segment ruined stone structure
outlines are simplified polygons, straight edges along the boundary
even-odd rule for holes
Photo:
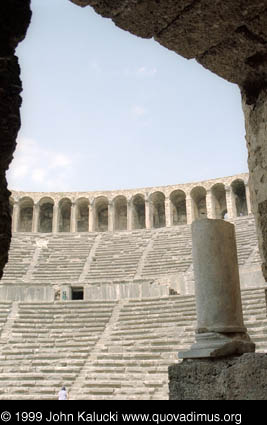
[[[14,243],[1,287],[7,291],[0,294],[6,300],[0,304],[1,330],[0,364],[2,371],[0,383],[0,398],[55,398],[50,389],[58,387],[63,383],[70,387],[73,399],[82,395],[88,398],[167,398],[167,365],[173,362],[178,350],[190,346],[195,325],[195,309],[193,295],[173,295],[147,300],[141,297],[133,281],[139,276],[165,276],[161,273],[165,266],[170,271],[171,261],[151,271],[151,264],[147,260],[152,258],[158,267],[166,249],[165,239],[170,247],[174,233],[175,246],[193,219],[203,217],[231,219],[244,238],[253,224],[250,212],[255,214],[263,274],[267,280],[267,182],[266,149],[267,88],[266,79],[267,35],[266,28],[267,0],[158,0],[70,0],[81,6],[91,5],[101,15],[110,18],[121,28],[141,37],[154,38],[162,45],[189,59],[194,58],[206,68],[240,87],[246,126],[251,204],[248,197],[247,182],[242,179],[221,181],[193,186],[189,189],[181,187],[127,193],[89,194],[39,195],[15,193],[12,198]],[[21,86],[19,65],[14,52],[17,45],[25,36],[31,17],[30,0],[10,0],[0,4],[0,95],[0,278],[7,259],[11,235],[11,220],[9,195],[5,175],[12,158],[20,125]],[[53,298],[57,293],[53,287],[55,280],[63,296],[68,297],[69,285],[63,290],[66,279],[63,268],[77,275],[76,288],[86,281],[89,271],[92,276],[102,246],[109,245],[114,252],[114,242],[117,235],[117,250],[112,263],[119,266],[112,270],[117,277],[121,267],[117,259],[121,256],[122,236],[128,232],[140,242],[140,254],[135,259],[136,268],[126,267],[132,279],[128,287],[122,285],[114,291],[125,291],[126,299],[132,289],[135,300],[126,300],[116,294],[108,300],[90,302],[91,295],[101,298],[98,287],[88,294],[87,301],[22,302],[20,288],[28,290],[30,300]],[[264,288],[243,290],[244,323],[258,349],[265,352],[266,308]],[[239,264],[254,266],[256,255],[249,236],[247,243],[239,245]],[[185,270],[191,260],[183,253],[183,261],[175,263],[174,271]],[[68,257],[64,247],[67,231],[72,245],[72,257]],[[102,276],[112,271],[102,262]],[[175,293],[182,285],[172,287],[168,282],[167,288]],[[55,275],[58,259],[63,265]],[[145,283],[150,288],[154,283],[153,278]],[[53,275],[46,274],[52,264]],[[87,252],[81,245],[83,235]],[[41,270],[41,278],[36,276],[36,270]],[[74,237],[78,231],[79,237],[78,244]],[[67,354],[62,362],[62,350]]]
[[[51,301],[58,297],[62,299],[117,299],[165,296],[170,293],[187,295],[194,293],[194,280],[192,264],[192,247],[190,223],[197,218],[224,218],[235,223],[237,236],[239,271],[242,288],[258,287],[263,285],[264,281],[261,270],[253,215],[251,214],[249,192],[247,188],[247,174],[195,183],[169,186],[117,191],[81,193],[35,193],[13,192],[10,202],[13,218],[13,236],[9,262],[5,269],[0,288],[0,300]]]
[[[12,216],[12,232],[38,232],[42,233],[73,232],[95,232],[118,231],[159,228],[179,225],[190,224],[196,219],[203,218],[225,218],[230,219],[251,214],[251,206],[247,173],[234,176],[195,183],[158,187],[145,188],[134,190],[108,191],[104,192],[58,193],[27,193],[13,191],[10,201]]]
[[[96,12],[112,19],[116,25],[140,37],[149,38],[153,37],[164,46],[187,58],[196,58],[199,63],[227,80],[239,85],[242,94],[247,136],[247,143],[249,154],[250,186],[252,197],[252,207],[256,220],[260,250],[263,262],[263,272],[266,279],[267,239],[266,225],[267,219],[267,199],[265,184],[267,178],[265,137],[266,99],[267,90],[266,79],[266,15],[267,5],[266,0],[239,0],[234,2],[221,0],[210,2],[203,0],[160,1],[152,0],[121,0],[116,2],[95,0],[71,0],[79,6],[93,6]],[[21,83],[19,77],[20,70],[14,52],[17,45],[25,36],[31,18],[30,1],[9,0],[8,5],[4,2],[1,7],[1,79],[0,88],[2,93],[1,102],[1,142],[0,219],[1,227],[0,270],[7,261],[7,255],[11,234],[11,224],[8,203],[9,192],[6,187],[5,172],[9,166],[16,143],[16,138],[20,125],[19,115]],[[106,207],[100,201],[99,208],[105,211]],[[138,210],[139,201],[137,197],[135,206]],[[195,195],[199,199],[203,196],[199,193]],[[122,205],[122,211],[126,208]],[[65,221],[62,217],[63,226]],[[158,203],[162,202],[159,198]]]

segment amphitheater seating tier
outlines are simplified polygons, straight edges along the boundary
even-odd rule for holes
[[[33,255],[35,250],[35,234],[22,234],[16,233],[12,238],[9,253],[9,257],[8,262],[4,270],[4,276],[1,282],[6,283],[21,283],[26,275],[29,268],[31,264]]]
[[[113,233],[105,232],[101,234],[91,233],[26,234],[18,233],[13,235],[9,259],[1,283],[6,284],[25,284],[24,283],[53,285],[63,283],[83,282],[82,283],[131,280],[136,279],[157,278],[164,275],[169,275],[187,271],[192,264],[191,241],[191,226],[183,225],[151,230],[142,230],[118,232]],[[253,215],[235,219],[238,260],[240,266],[247,264],[260,264],[261,262],[257,246],[256,230]]]
[[[167,370],[169,365],[177,361],[177,352],[190,346],[194,339],[194,331],[196,319],[194,296],[170,296],[163,298],[122,300],[115,302],[72,301],[49,303],[13,303],[13,309],[10,303],[0,303],[0,316],[5,316],[0,347],[0,399],[55,399],[62,384],[67,386],[71,399],[144,399],[168,399],[168,379]],[[258,351],[267,352],[266,326],[267,322],[266,315],[265,288],[259,288],[242,291],[244,318],[249,333],[256,344]],[[12,310],[17,311],[12,320]],[[5,320],[9,311],[9,318]]]

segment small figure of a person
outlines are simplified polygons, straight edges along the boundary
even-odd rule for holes
[[[68,398],[67,390],[66,389],[64,385],[60,391],[59,390],[58,396],[58,400],[67,400]]]

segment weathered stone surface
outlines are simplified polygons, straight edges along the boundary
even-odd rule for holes
[[[7,189],[5,174],[12,159],[12,156],[15,149],[17,133],[20,127],[20,114],[19,110],[21,103],[20,93],[22,89],[19,76],[20,70],[18,63],[17,58],[14,54],[15,47],[24,37],[29,24],[31,15],[30,8],[30,0],[21,1],[19,0],[1,1],[0,8],[0,26],[1,30],[0,39],[0,277],[1,279],[3,269],[8,257],[8,251],[11,235],[11,221],[9,209],[9,199],[10,193]]]
[[[169,367],[169,378],[170,400],[267,400],[267,382],[266,378],[267,368],[267,355],[259,353],[246,353],[239,357],[216,359],[185,360],[181,363]]]
[[[267,149],[266,140],[267,126],[266,122],[267,112],[267,90],[262,90],[254,104],[255,105],[247,105],[247,95],[243,92],[243,108],[245,116],[247,146],[248,150],[248,164],[250,172],[250,177],[249,182],[252,201],[252,206],[256,221],[258,232],[259,248],[263,261],[263,271],[266,281],[267,279],[267,270],[266,266],[267,260],[267,195],[266,187],[267,177]]]
[[[201,64],[217,74],[230,81],[242,85],[257,80],[265,79],[267,72],[267,65],[265,58],[267,54],[266,39],[266,28],[264,16],[267,8],[266,0],[239,0],[235,1],[229,0],[183,0],[178,2],[174,0],[122,0],[118,1],[98,0],[70,0],[81,6],[93,6],[97,13],[113,19],[114,23],[121,28],[139,36],[149,38],[153,37],[164,46],[187,58],[197,58]]]

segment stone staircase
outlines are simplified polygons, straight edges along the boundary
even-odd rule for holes
[[[255,221],[253,216],[247,216],[243,217],[240,217],[234,220],[233,222],[235,226],[237,247],[238,262],[239,266],[245,264],[248,260],[252,253],[255,252],[256,256],[255,254],[253,261],[255,264],[256,262],[261,263],[260,256],[258,250],[258,243],[256,233]]]
[[[190,226],[184,225],[186,226],[178,226],[171,228],[165,228],[157,231],[156,237],[153,240],[153,244],[144,262],[143,268],[140,274],[143,277],[149,277],[179,272],[184,272],[189,268],[192,263],[192,249],[191,230]]]
[[[78,281],[83,269],[84,265],[96,238],[97,234],[83,233],[67,233],[63,234],[49,235],[47,238],[48,242],[47,247],[43,247],[38,263],[32,273],[32,280],[39,283],[53,282],[53,284],[63,282],[73,282]]]
[[[168,399],[168,377],[167,370],[169,365],[178,361],[177,352],[190,346],[193,342],[196,317],[194,296],[169,296],[160,298],[120,300],[119,302],[74,301],[47,303],[16,303],[12,310],[11,303],[0,303],[1,330],[0,349],[0,399],[55,399],[58,391],[63,383],[69,389],[71,399],[131,399]],[[242,291],[244,319],[249,333],[257,346],[257,351],[267,352],[267,328],[265,288],[255,288]]]
[[[130,280],[134,278],[138,267],[139,262],[148,243],[151,237],[151,231],[133,231],[131,232],[103,233],[90,266],[90,270],[84,280],[87,281],[124,280]]]
[[[111,316],[115,303],[111,302],[78,302],[52,303],[18,303],[18,312],[10,330],[9,335],[3,330],[5,337],[0,339],[0,399],[55,399],[57,392],[64,383],[69,389],[85,363],[90,351],[101,336]]]
[[[35,243],[35,237],[32,233],[25,234],[21,234],[17,233],[13,238],[12,236],[11,244],[9,252],[9,257],[8,262],[4,270],[4,274],[1,280],[1,284],[16,283],[23,283],[23,279],[27,274],[28,268],[30,267],[34,253],[36,248]]]
[[[166,228],[117,232],[91,233],[69,233],[47,234],[17,233],[13,235],[9,257],[9,262],[6,267],[1,283],[7,285],[22,285],[26,283],[33,285],[54,285],[80,283],[114,282],[131,281],[138,279],[154,279],[165,275],[177,275],[177,273],[186,273],[192,265],[192,253],[191,228],[187,225]],[[250,263],[260,267],[261,260],[258,251],[254,217],[252,215],[235,219],[238,258],[239,266]]]

